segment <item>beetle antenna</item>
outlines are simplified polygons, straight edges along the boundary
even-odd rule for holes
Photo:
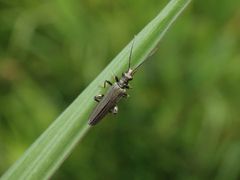
[[[132,53],[135,39],[136,36],[133,37],[135,38],[133,38],[131,47],[130,52],[129,58],[128,71],[130,68],[132,56]]]
[[[133,71],[133,74],[135,74],[135,73],[138,69],[138,68],[142,66],[147,59],[146,58],[146,60],[143,61],[138,65],[137,66]],[[148,58],[150,56],[146,57]]]
[[[159,47],[157,47],[153,49],[148,55],[145,59],[146,60],[144,60],[138,65],[134,68],[133,73],[134,74],[138,69],[140,67],[146,62],[149,58],[150,57],[155,53],[158,48]]]

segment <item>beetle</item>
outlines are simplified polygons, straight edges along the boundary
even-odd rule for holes
[[[115,81],[116,81],[113,85],[110,81],[106,80],[104,82],[104,89],[108,83],[111,86],[105,95],[101,94],[94,97],[94,100],[98,102],[97,106],[95,108],[91,114],[89,118],[88,123],[91,127],[95,125],[103,119],[108,113],[117,114],[118,112],[118,107],[117,105],[119,101],[123,98],[128,96],[127,91],[130,87],[129,86],[129,82],[133,80],[133,76],[139,67],[145,62],[147,58],[153,54],[154,53],[150,53],[146,59],[135,68],[131,70],[130,63],[131,65],[132,52],[134,43],[134,39],[130,50],[128,69],[125,73],[122,73],[122,75],[120,79],[116,76],[115,77]]]

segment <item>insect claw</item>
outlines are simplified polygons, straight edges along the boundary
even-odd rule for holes
[[[112,114],[117,114],[118,112],[118,106],[117,105],[113,107],[110,111]]]
[[[94,99],[96,102],[100,102],[100,100],[105,96],[102,94],[98,95],[97,94],[94,98]]]
[[[130,96],[126,93],[122,95],[122,97],[127,98]]]

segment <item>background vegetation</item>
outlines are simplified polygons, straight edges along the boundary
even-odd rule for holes
[[[170,29],[160,45],[159,51],[143,67],[138,73],[132,83],[133,88],[130,92],[130,98],[120,103],[119,114],[115,117],[109,116],[98,126],[90,131],[81,144],[64,163],[52,179],[111,179],[228,179],[238,179],[240,175],[240,150],[239,133],[240,123],[239,119],[240,95],[240,4],[238,0],[220,1],[213,0],[208,2],[200,1],[193,1],[187,9]],[[145,1],[141,0],[114,1],[106,0],[69,1],[57,0],[41,2],[26,0],[20,2],[16,0],[0,0],[0,164],[0,175],[4,172],[97,75],[109,62],[129,41],[150,20],[167,4],[167,0],[160,1],[154,0]]]

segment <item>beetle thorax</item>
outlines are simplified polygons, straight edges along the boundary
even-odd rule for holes
[[[118,85],[122,88],[126,88],[128,86],[129,80],[130,82],[133,78],[133,70],[131,69],[130,68],[127,72],[123,73],[121,79],[119,81]]]

